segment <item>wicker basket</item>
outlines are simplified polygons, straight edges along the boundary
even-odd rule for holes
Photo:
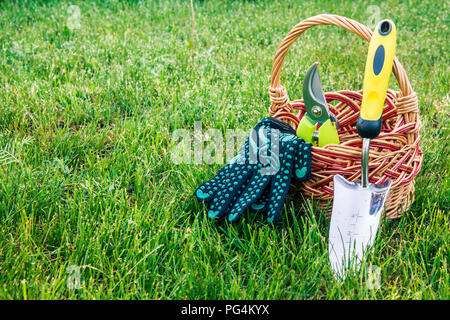
[[[383,111],[383,124],[381,134],[371,142],[369,165],[369,180],[373,183],[380,183],[392,178],[393,183],[385,205],[385,218],[390,219],[400,218],[404,211],[408,209],[413,200],[414,192],[414,178],[421,169],[423,157],[419,144],[420,119],[418,113],[418,102],[416,94],[412,89],[405,71],[395,56],[393,70],[401,91],[388,90]],[[312,148],[312,177],[309,181],[298,186],[293,186],[295,192],[300,192],[304,198],[317,199],[319,206],[330,214],[331,210],[330,204],[333,197],[333,178],[334,174],[340,174],[350,181],[361,181],[361,156],[362,140],[356,132],[356,122],[359,114],[362,97],[362,91],[354,91],[344,90],[325,94],[330,110],[338,119],[340,124],[339,134],[341,143],[337,145],[330,145]],[[280,85],[280,75],[284,59],[292,43],[308,28],[318,25],[335,25],[346,29],[369,41],[372,33],[369,28],[353,20],[335,15],[323,14],[304,20],[293,28],[282,42],[274,58],[269,91],[271,103],[270,114],[289,123],[296,128],[305,111],[303,100],[289,100],[285,87]]]

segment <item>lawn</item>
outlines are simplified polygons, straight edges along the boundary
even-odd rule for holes
[[[315,1],[194,1],[194,25],[190,1],[127,1],[67,2],[1,1],[0,10],[0,298],[10,299],[449,299],[449,289],[449,130],[448,0],[438,5],[432,0],[374,2],[368,9],[366,1]],[[176,129],[194,130],[195,121],[201,121],[203,129],[251,129],[259,119],[268,115],[270,74],[274,55],[281,41],[295,23],[320,13],[336,13],[370,25],[375,17],[392,19],[397,25],[397,53],[418,96],[421,120],[421,146],[424,153],[424,164],[416,180],[415,202],[401,219],[383,222],[373,252],[359,273],[343,282],[335,281],[328,263],[327,246],[328,218],[317,207],[295,205],[290,194],[277,228],[266,225],[264,216],[248,214],[238,223],[232,225],[210,221],[206,216],[207,206],[198,203],[192,195],[196,187],[214,175],[222,164],[176,164],[171,160],[172,134]],[[301,98],[301,83],[306,69],[315,61],[320,61],[323,90],[361,89],[368,43],[349,32],[330,25],[308,30],[292,47],[286,59],[281,81],[288,89],[290,98]],[[380,287],[376,290],[367,285],[370,265],[380,269]],[[390,88],[399,89],[392,76]]]

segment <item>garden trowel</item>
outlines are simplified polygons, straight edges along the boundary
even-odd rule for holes
[[[392,182],[388,180],[381,184],[369,183],[368,174],[370,139],[377,137],[381,131],[382,119],[382,111],[385,99],[390,75],[392,71],[396,40],[396,29],[394,23],[389,20],[383,20],[377,25],[370,41],[365,70],[363,93],[360,115],[357,121],[357,132],[363,139],[361,165],[361,184],[354,182],[350,182],[340,175],[334,175],[334,198],[330,225],[328,253],[331,265],[337,279],[344,279],[349,269],[357,271],[364,255],[373,243],[377,232],[385,201]]]

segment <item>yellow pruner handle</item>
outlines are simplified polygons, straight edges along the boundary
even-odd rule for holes
[[[305,114],[301,120],[298,126],[297,131],[297,136],[301,138],[306,142],[308,143],[312,143],[312,139],[313,135],[317,128],[317,123],[313,121],[309,120],[309,119]]]

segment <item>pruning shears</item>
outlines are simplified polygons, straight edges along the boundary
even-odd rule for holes
[[[317,68],[319,62],[315,62],[307,71],[304,79],[303,88],[303,96],[306,112],[306,113],[302,118],[297,129],[297,136],[314,145],[322,147],[328,144],[339,144],[339,138],[337,130],[339,126],[339,124],[335,116],[331,115],[323,92],[321,82]]]

